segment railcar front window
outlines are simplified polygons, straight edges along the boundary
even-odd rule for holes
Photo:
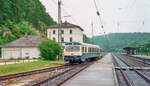
[[[66,51],[69,52],[79,52],[80,51],[80,47],[78,46],[68,46],[67,48],[66,46]]]

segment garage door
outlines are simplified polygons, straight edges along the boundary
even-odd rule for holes
[[[20,57],[20,51],[18,50],[4,50],[3,54],[4,53],[3,57],[4,55],[4,59],[16,58]]]

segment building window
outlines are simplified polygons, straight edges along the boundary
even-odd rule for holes
[[[72,34],[72,30],[70,30],[70,34]]]
[[[70,37],[70,42],[72,42],[72,37]]]
[[[61,41],[62,42],[64,42],[64,38],[62,36]]]
[[[61,30],[61,34],[64,34],[64,30]]]
[[[54,35],[56,33],[54,29],[53,32]]]
[[[55,37],[53,37],[53,41],[56,41]]]

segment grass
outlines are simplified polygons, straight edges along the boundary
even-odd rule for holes
[[[0,76],[11,74],[19,73],[24,72],[35,70],[46,68],[59,66],[62,65],[58,63],[63,63],[64,61],[63,60],[53,61],[40,60],[38,61],[26,63],[13,64],[5,65],[0,66]]]

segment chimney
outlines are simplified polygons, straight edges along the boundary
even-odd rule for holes
[[[26,32],[24,36],[27,40],[28,38],[28,34]]]

